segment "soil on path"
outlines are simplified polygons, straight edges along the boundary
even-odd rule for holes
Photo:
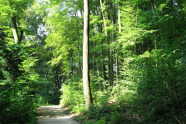
[[[72,119],[73,115],[68,114],[68,110],[63,109],[59,106],[55,105],[56,106],[40,106],[37,110],[37,124],[79,124],[79,123]]]

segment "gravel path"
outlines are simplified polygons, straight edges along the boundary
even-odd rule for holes
[[[79,124],[79,123],[72,119],[73,115],[70,115],[66,112],[69,110],[63,110],[60,106],[54,105],[56,106],[42,106],[37,109],[37,115],[38,121],[37,119],[37,124]]]

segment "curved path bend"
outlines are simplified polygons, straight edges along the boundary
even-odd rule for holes
[[[69,110],[63,110],[60,106],[56,105],[52,106],[40,106],[37,110],[37,124],[80,124],[71,118],[74,116],[72,115],[67,114],[67,111]]]

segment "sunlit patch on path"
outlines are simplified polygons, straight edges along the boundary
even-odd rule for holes
[[[38,121],[37,119],[37,124],[80,124],[71,118],[74,116],[72,115],[67,114],[67,112],[68,110],[63,109],[59,106],[55,105],[56,106],[42,106],[37,109],[37,115]]]

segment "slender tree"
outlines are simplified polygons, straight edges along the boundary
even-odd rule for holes
[[[83,46],[83,80],[84,94],[86,106],[87,109],[92,102],[91,97],[90,81],[89,80],[89,71],[88,60],[88,56],[89,48],[88,50],[89,36],[89,11],[88,0],[84,0],[84,31]]]
[[[11,17],[12,28],[13,34],[14,39],[15,43],[18,43],[19,38],[18,37],[18,33],[17,29],[16,18],[15,17]]]

